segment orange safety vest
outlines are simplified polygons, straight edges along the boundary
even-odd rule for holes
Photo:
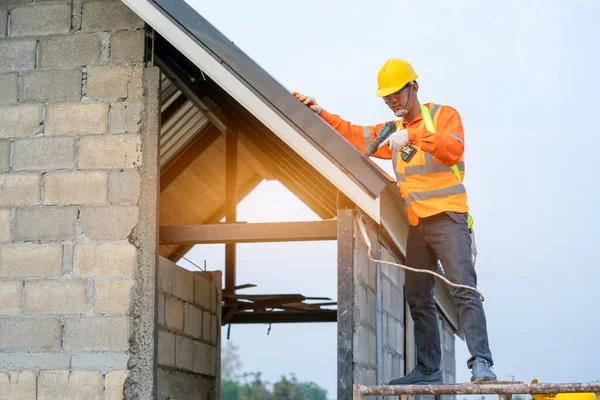
[[[414,157],[407,164],[402,160],[398,152],[393,152],[392,160],[398,186],[405,203],[405,207],[410,225],[416,226],[419,219],[431,216],[442,212],[451,211],[462,213],[468,212],[466,189],[462,183],[465,169],[463,156],[456,165],[461,179],[459,180],[451,168],[437,159],[431,154],[418,149]],[[434,128],[437,122],[438,111],[441,106],[437,104],[432,104],[430,109],[421,105],[422,114],[429,111]],[[431,130],[431,127],[427,127],[427,116],[423,115],[423,120],[419,123],[418,128]],[[396,121],[397,129],[402,129],[402,121]]]

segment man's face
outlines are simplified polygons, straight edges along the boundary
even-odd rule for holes
[[[399,112],[403,111],[407,105],[410,90],[413,90],[413,85],[408,85],[396,92],[384,97],[383,98],[385,102],[392,111],[397,114]]]

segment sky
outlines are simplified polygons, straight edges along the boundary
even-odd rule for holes
[[[314,96],[323,108],[357,124],[374,124],[389,120],[393,115],[375,94],[377,71],[388,58],[397,57],[410,61],[419,75],[419,101],[452,105],[461,115],[465,131],[466,184],[470,209],[476,221],[478,288],[484,293],[490,343],[499,379],[575,382],[600,380],[599,302],[600,264],[596,255],[600,226],[596,154],[600,146],[600,130],[597,123],[600,61],[600,1],[560,1],[483,2],[478,0],[382,1],[213,1],[187,0],[197,11],[290,91],[296,90]],[[239,347],[244,371],[259,371],[272,383],[283,374],[294,373],[300,381],[312,381],[328,389],[330,398],[336,398],[336,324],[273,324],[268,335],[268,325],[232,325],[229,339]],[[246,293],[284,292],[336,298],[336,244],[332,242],[238,245],[238,283],[258,284]],[[318,217],[277,182],[265,182],[238,206],[238,219],[248,222],[310,220]],[[224,253],[223,246],[196,246],[187,257],[212,269],[223,269]],[[471,375],[465,364],[468,354],[465,343],[457,339],[457,381],[468,381]],[[382,168],[391,173],[390,161],[380,161]]]

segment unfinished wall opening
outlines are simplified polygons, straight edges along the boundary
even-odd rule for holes
[[[313,382],[328,390],[330,397],[335,395],[336,375],[336,322],[316,323],[278,323],[274,316],[271,323],[257,319],[255,323],[238,323],[234,320],[224,321],[221,334],[223,349],[229,340],[239,348],[238,353],[243,364],[236,373],[262,372],[262,380],[273,383],[285,375],[289,378],[293,372],[299,380]],[[297,294],[305,295],[307,304],[319,304],[321,308],[335,312],[337,289],[336,262],[336,242],[325,241],[254,243],[241,243],[236,246],[236,280],[240,285],[251,284],[256,286],[237,290],[236,295]],[[300,221],[318,221],[319,217],[279,182],[275,180],[264,180],[245,198],[239,203],[237,210],[238,220],[247,223]],[[210,269],[218,269],[225,273],[225,244],[195,245],[184,257],[201,266],[205,260]],[[288,299],[290,309],[294,310],[300,307],[297,299]],[[196,268],[183,258],[178,264],[190,269]],[[314,362],[317,358],[322,368],[318,371],[314,369]],[[233,316],[239,320],[243,315]]]

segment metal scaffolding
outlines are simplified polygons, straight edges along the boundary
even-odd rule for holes
[[[408,400],[408,395],[433,395],[437,400],[442,395],[479,395],[492,394],[499,395],[500,399],[505,400],[510,400],[512,395],[519,394],[580,393],[595,393],[597,398],[600,398],[600,383],[580,383],[558,384],[545,383],[533,384],[526,384],[519,382],[512,382],[502,383],[497,382],[493,383],[467,383],[443,385],[415,385],[379,386],[353,385],[353,400],[361,400],[366,397],[375,396],[400,396],[400,400]]]

